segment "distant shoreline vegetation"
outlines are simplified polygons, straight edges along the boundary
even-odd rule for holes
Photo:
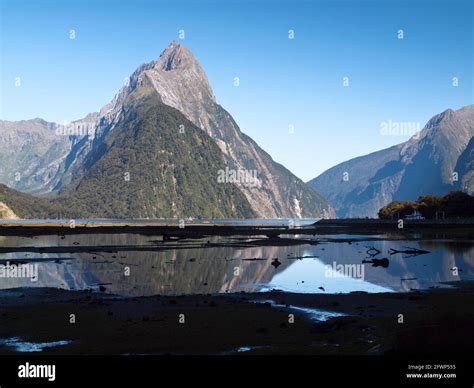
[[[378,215],[380,219],[384,219],[403,218],[411,214],[416,211],[420,213],[424,218],[429,219],[460,218],[470,218],[474,217],[474,197],[462,191],[452,191],[444,196],[428,195],[420,196],[417,201],[394,201],[379,210]]]

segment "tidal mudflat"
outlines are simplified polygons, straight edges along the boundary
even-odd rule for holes
[[[422,352],[428,348],[418,346],[427,340],[440,351],[451,352],[472,348],[472,336],[467,335],[474,323],[474,243],[466,230],[430,229],[421,232],[380,230],[370,234],[344,229],[329,233],[292,232],[285,234],[200,234],[131,233],[127,230],[111,233],[48,233],[7,234],[0,238],[1,300],[0,353],[39,352],[47,354],[382,354]],[[37,278],[8,276],[8,267],[35,266]]]

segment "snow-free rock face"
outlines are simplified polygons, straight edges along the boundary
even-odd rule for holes
[[[284,167],[276,162],[249,137],[242,133],[232,117],[216,101],[204,70],[190,51],[180,43],[172,42],[163,52],[157,60],[140,66],[116,95],[113,100],[100,111],[94,135],[76,144],[71,152],[74,156],[64,168],[65,172],[57,188],[65,187],[85,173],[102,155],[104,139],[115,127],[124,113],[123,108],[124,101],[132,92],[140,94],[140,89],[145,85],[151,85],[163,103],[178,110],[195,125],[205,131],[216,143],[222,152],[230,174],[239,177],[234,182],[244,194],[257,216],[266,218],[289,217],[333,217],[335,213],[325,199]],[[184,123],[182,130],[186,130]]]
[[[18,218],[14,212],[6,205],[2,202],[0,202],[0,219],[18,219]]]
[[[474,131],[474,104],[455,111],[449,109],[431,118],[421,132],[404,143],[344,162],[328,170],[307,183],[327,198],[335,209],[339,217],[375,217],[379,209],[394,200],[415,200],[422,194],[444,195],[454,189],[461,189],[472,193],[472,151]]]
[[[59,167],[69,152],[71,145],[71,140],[66,136],[56,136],[57,124],[47,122],[41,119],[14,122],[10,121],[0,121],[0,182],[17,189],[34,193],[42,193],[50,191],[55,184]]]
[[[38,118],[30,120],[14,121],[0,121],[0,182],[18,190],[32,194],[47,194],[54,190],[62,180],[64,169],[68,164],[72,156],[71,150],[77,142],[81,141],[88,132],[92,134],[98,117],[97,113],[91,113],[84,118],[70,123],[59,124],[46,121]]]
[[[456,170],[459,174],[458,181],[458,188],[461,190],[466,192],[471,195],[474,195],[474,137],[472,137],[468,145],[459,158],[456,165]]]

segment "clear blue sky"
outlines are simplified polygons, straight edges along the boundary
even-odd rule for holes
[[[184,29],[186,36],[182,42],[190,48],[206,70],[218,101],[232,114],[243,131],[251,136],[278,161],[306,181],[338,162],[405,141],[408,136],[380,136],[380,123],[389,120],[400,122],[419,122],[422,127],[431,116],[448,108],[456,109],[473,102],[473,6],[470,0],[422,1],[126,1],[48,1],[1,0],[1,119],[13,120],[41,117],[49,121],[74,120],[99,109],[110,100],[128,75],[140,64],[157,58],[163,49]],[[459,77],[459,87],[452,87],[452,77]],[[68,39],[71,28],[76,31],[76,40]],[[295,30],[294,40],[288,39],[288,29]],[[234,77],[240,77],[240,87],[233,86]],[[21,77],[21,87],[15,87],[15,77]],[[349,77],[349,87],[343,87],[343,77]],[[404,40],[397,39],[397,32],[404,30]],[[294,124],[294,133],[290,134],[287,127]]]

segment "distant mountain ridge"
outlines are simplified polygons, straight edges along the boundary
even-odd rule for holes
[[[458,159],[456,166],[456,171],[458,172],[460,179],[458,180],[456,185],[458,189],[466,192],[471,195],[474,195],[474,137],[472,137],[466,148],[463,152]]]
[[[375,217],[379,209],[394,200],[414,200],[424,194],[444,195],[454,189],[462,189],[472,194],[473,188],[473,163],[474,105],[470,105],[455,111],[449,109],[431,118],[422,131],[404,143],[341,163],[335,166],[308,182],[309,186],[322,193],[336,210],[338,217]]]
[[[56,136],[56,130],[59,124],[47,122],[39,118],[15,122],[0,120],[0,181],[19,190],[27,191],[33,194],[40,194],[50,192],[57,183],[58,172],[72,145],[72,140],[67,136]]]

